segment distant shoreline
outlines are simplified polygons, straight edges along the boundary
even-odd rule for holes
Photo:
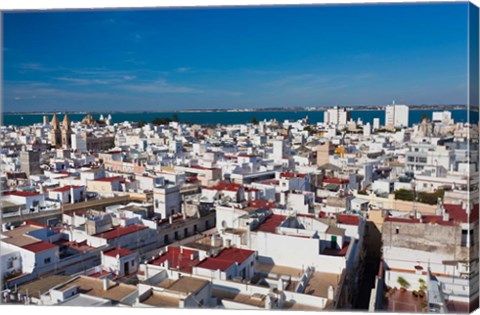
[[[60,114],[86,114],[90,113],[95,114],[114,114],[122,113],[126,114],[131,113],[189,113],[228,112],[284,112],[307,111],[324,111],[334,106],[323,106],[321,107],[284,107],[280,108],[236,109],[200,109],[196,110],[192,109],[182,110],[162,110],[140,111],[136,110],[128,111],[47,111],[25,112],[3,112],[2,115],[51,115],[55,113]],[[467,109],[467,105],[409,105],[409,108],[413,110],[456,110]],[[373,111],[379,110],[383,110],[387,105],[382,106],[338,106],[350,110]],[[475,111],[475,108],[470,109]]]

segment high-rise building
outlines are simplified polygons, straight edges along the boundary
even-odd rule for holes
[[[385,109],[385,126],[390,127],[408,127],[409,123],[409,109],[407,105],[398,105],[395,104],[391,105],[387,105]]]
[[[350,117],[349,112],[344,108],[340,108],[337,106],[333,107],[335,108],[328,109],[328,110],[324,112],[324,123],[326,124],[330,124],[343,126],[346,125]]]
[[[286,156],[286,151],[285,142],[282,138],[282,140],[277,140],[273,141],[273,158],[275,161],[279,161],[285,158]]]

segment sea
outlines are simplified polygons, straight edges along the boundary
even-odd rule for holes
[[[236,112],[230,111],[214,112],[216,111],[188,112],[138,112],[126,113],[118,112],[111,113],[113,123],[117,123],[127,121],[140,122],[138,121],[150,122],[156,118],[173,118],[176,113],[180,122],[193,124],[214,125],[221,124],[225,125],[230,124],[243,124],[251,122],[254,118],[259,121],[275,119],[280,122],[287,120],[294,121],[308,117],[310,123],[323,122],[324,111],[301,110],[299,111],[240,111]],[[18,113],[2,115],[2,126],[25,126],[43,122],[43,114]],[[380,124],[383,125],[385,120],[385,114],[384,110],[352,110],[350,113],[351,118],[356,121],[360,118],[365,123],[373,124],[373,118],[380,118]],[[412,125],[420,122],[425,116],[431,119],[433,110],[410,110],[409,115],[409,124]],[[467,122],[467,110],[455,109],[457,110],[451,110],[453,119],[457,122]],[[86,113],[75,113],[69,115],[71,121],[80,121],[85,117]],[[95,113],[93,116],[98,119],[103,114],[106,118],[109,113]],[[59,114],[59,119],[63,120],[63,114]],[[48,118],[51,119],[51,113]]]

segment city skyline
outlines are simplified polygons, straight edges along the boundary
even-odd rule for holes
[[[468,3],[444,3],[440,4],[364,5],[324,5],[289,7],[264,7],[85,11],[4,13],[4,111],[19,111],[130,110],[137,106],[144,110],[167,110],[328,106],[338,104],[348,106],[389,104],[393,98],[399,103],[414,104],[466,104],[467,85],[467,23]]]

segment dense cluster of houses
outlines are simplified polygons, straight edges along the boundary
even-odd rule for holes
[[[2,126],[1,162],[2,217],[1,246],[2,300],[7,303],[96,306],[112,305],[192,308],[323,310],[366,308],[370,310],[456,312],[473,309],[478,303],[478,153],[478,126],[454,122],[450,112],[437,112],[409,126],[407,106],[394,104],[386,109],[385,127],[376,119],[372,125],[350,119],[344,109],[336,107],[327,111],[324,123],[311,124],[307,118],[297,121],[262,121],[254,124],[206,126],[171,122],[161,125],[126,122],[112,124],[111,116],[97,120],[90,114],[80,122],[71,122],[66,114],[60,125],[58,116],[28,127]]]

